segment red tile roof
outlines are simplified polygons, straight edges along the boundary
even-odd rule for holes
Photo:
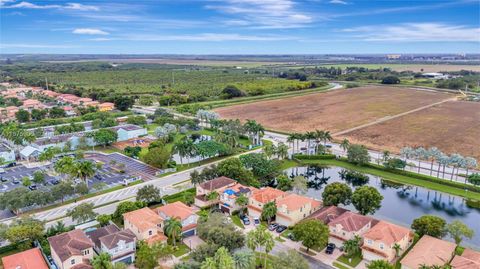
[[[124,219],[127,220],[141,231],[145,231],[153,227],[155,227],[159,224],[163,222],[163,219],[153,210],[147,207],[140,209],[123,214]]]
[[[195,214],[192,208],[179,201],[173,203],[162,206],[155,209],[156,212],[161,216],[165,216],[165,218],[177,218],[181,220],[185,220],[186,219],[192,215]]]
[[[276,202],[277,207],[281,207],[284,206],[290,211],[294,211],[298,210],[306,204],[310,203],[311,204],[311,208],[318,208],[321,204],[321,202],[308,197],[302,196],[295,194],[289,194],[286,196],[278,199]]]
[[[55,251],[62,262],[75,255],[83,255],[81,251],[94,247],[94,243],[87,237],[83,230],[77,229],[71,231],[54,236],[48,238],[51,248]]]
[[[227,177],[222,176],[202,183],[199,186],[203,189],[210,191],[212,191],[226,186],[231,185],[236,183],[236,181]]]
[[[347,209],[342,208],[334,206],[327,206],[329,207],[324,207],[310,215],[309,218],[316,219],[326,224],[330,223],[333,220],[342,214],[348,211]]]
[[[45,261],[41,252],[37,247],[32,249],[28,250],[8,256],[2,258],[3,268],[6,269],[49,269]]]
[[[465,249],[462,255],[460,256],[456,255],[452,261],[451,261],[450,265],[451,265],[453,269],[480,269],[480,252],[475,251],[470,249]]]
[[[335,218],[330,222],[329,221],[328,225],[333,227],[337,225],[341,225],[343,229],[344,230],[350,232],[355,232],[360,230],[368,224],[372,222],[372,226],[378,222],[374,219],[370,217],[365,216],[349,211],[348,211]]]
[[[401,264],[409,267],[410,268],[418,268],[422,265],[433,266],[435,265],[442,266],[450,262],[454,254],[456,247],[454,243],[446,241],[426,235],[424,235],[417,243],[408,253],[401,261]]]
[[[400,240],[406,236],[413,236],[412,231],[404,227],[400,226],[384,221],[380,221],[369,230],[369,231],[364,234],[364,238],[368,238],[376,241],[380,241],[385,243],[388,245],[392,245]]]
[[[264,204],[286,196],[288,194],[280,190],[269,187],[265,187],[254,191],[252,194],[252,199]]]

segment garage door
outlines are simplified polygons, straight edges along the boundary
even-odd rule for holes
[[[182,234],[184,237],[192,236],[195,235],[195,229],[193,229],[188,231],[187,231]]]
[[[229,208],[222,205],[220,206],[220,210],[224,213],[230,214],[230,209]]]

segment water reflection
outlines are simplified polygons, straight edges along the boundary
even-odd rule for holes
[[[443,218],[448,222],[455,220],[460,220],[477,232],[471,240],[465,240],[465,243],[475,245],[480,247],[480,210],[468,207],[464,199],[460,197],[440,192],[419,187],[400,184],[379,178],[368,174],[368,179],[351,178],[347,179],[344,169],[337,167],[313,166],[307,167],[297,167],[291,168],[285,171],[288,176],[292,178],[296,176],[305,176],[308,180],[308,190],[306,195],[320,199],[325,185],[334,182],[341,182],[346,183],[354,189],[360,186],[366,185],[376,187],[383,196],[382,207],[374,214],[379,218],[391,221],[409,227],[414,219],[427,214],[436,215]],[[354,208],[352,206],[348,206],[349,210]]]

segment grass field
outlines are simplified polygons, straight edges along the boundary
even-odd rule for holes
[[[420,111],[345,134],[346,138],[355,143],[362,143],[372,148],[385,149],[397,152],[404,146],[421,146],[426,147],[435,146],[447,153],[459,153],[465,156],[470,156],[480,159],[480,103],[476,102],[456,101],[451,101]]]
[[[401,88],[378,86],[380,87],[370,86],[321,93],[269,101],[264,101],[215,109],[223,118],[233,119],[238,118],[242,120],[255,119],[269,129],[286,132],[303,132],[318,129],[330,130],[332,133],[347,129],[389,116],[397,114],[453,97],[451,95],[442,93]]]

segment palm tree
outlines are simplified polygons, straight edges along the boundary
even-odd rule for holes
[[[258,225],[255,230],[251,230],[247,235],[246,240],[247,247],[251,249],[253,251],[255,251],[257,247],[264,247],[265,252],[264,259],[264,264],[265,264],[263,268],[267,268],[267,262],[266,264],[268,254],[273,248],[275,244],[274,239],[271,233],[267,231],[266,227],[263,225]]]
[[[396,257],[399,257],[400,255],[400,251],[402,250],[401,246],[397,243],[395,243],[392,248],[395,250]]]
[[[430,175],[431,176],[433,172],[433,163],[438,160],[439,156],[441,156],[442,152],[437,148],[436,147],[432,147],[428,149],[428,158],[431,162]]]
[[[304,135],[304,139],[307,140],[307,155],[311,155],[310,154],[311,141],[315,139],[316,135],[316,133],[314,132],[306,132]]]
[[[110,256],[107,252],[103,252],[98,255],[93,257],[92,263],[93,269],[112,269],[111,257]]]
[[[440,169],[441,165],[443,167],[442,178],[446,177],[445,176],[445,170],[446,166],[450,163],[450,157],[447,155],[442,153],[437,159],[439,165],[437,173],[437,177],[439,177],[440,173]]]
[[[418,147],[420,148],[415,149],[415,157],[417,158],[418,162],[418,173],[420,173],[421,165],[421,160],[426,160],[428,158],[428,154],[426,149],[422,147]]]
[[[340,146],[344,152],[345,153],[348,149],[350,145],[350,143],[348,139],[344,138],[341,143]]]
[[[95,167],[91,161],[76,161],[73,166],[71,172],[70,170],[70,175],[74,178],[78,178],[83,180],[87,186],[88,188],[88,178],[89,178],[95,175],[96,171],[95,172]]]
[[[262,219],[267,220],[267,221],[270,226],[270,222],[272,218],[276,215],[277,211],[276,203],[273,201],[265,204],[264,205],[262,210],[261,217]]]
[[[324,145],[325,147],[326,143],[332,141],[333,138],[332,137],[330,131],[323,131],[322,137],[323,143],[324,141]]]
[[[360,248],[361,238],[357,235],[355,235],[354,238],[351,239],[344,242],[343,246],[346,253],[348,257],[351,257],[359,253],[360,253],[361,249]]]
[[[252,144],[255,145],[259,145],[261,136],[263,136],[265,131],[264,127],[260,124],[258,123],[254,120],[247,120],[247,121],[244,125],[244,127],[247,132],[249,136],[252,140]]]
[[[275,153],[277,149],[276,149],[275,145],[271,144],[267,144],[263,149],[263,151],[267,158],[270,159]]]
[[[235,268],[236,269],[250,269],[254,267],[255,265],[255,256],[254,252],[247,249],[248,250],[242,250],[235,253],[234,253],[233,257]]]
[[[181,233],[182,231],[182,225],[180,221],[178,219],[174,218],[170,218],[165,221],[164,228],[164,232],[173,242],[174,247],[176,247],[176,243],[177,239]]]
[[[390,156],[390,151],[386,150],[384,151],[383,152],[382,157],[382,161],[385,162],[387,162],[389,160]]]
[[[462,166],[464,161],[464,157],[462,155],[455,153],[450,156],[450,163],[453,167],[450,180],[453,180],[453,176],[455,173],[455,168],[457,168],[457,174],[458,172],[458,168]],[[458,177],[457,175],[456,177]]]
[[[469,174],[469,169],[475,169],[473,168],[477,167],[477,160],[474,158],[470,157],[466,157],[465,160],[465,164],[466,174],[465,179],[467,179]]]
[[[294,155],[295,153],[295,146],[296,134],[294,133],[290,133],[292,134],[289,134],[287,138],[287,142],[292,145],[293,153]]]
[[[181,164],[183,164],[183,158],[192,156],[193,152],[195,146],[192,140],[187,137],[184,137],[183,139],[174,144],[173,151],[175,153],[179,154]]]
[[[285,144],[281,142],[280,142],[277,147],[276,150],[276,155],[277,155],[279,159],[286,159],[284,158],[288,157],[288,153],[289,147]]]
[[[243,194],[242,194],[235,200],[235,204],[239,206],[240,206],[240,216],[242,217],[246,206],[248,205],[249,199],[248,197]]]

